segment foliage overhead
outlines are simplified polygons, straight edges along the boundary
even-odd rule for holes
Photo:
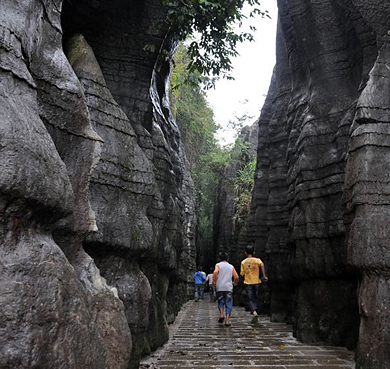
[[[246,32],[237,32],[232,25],[236,24],[241,25],[246,16],[243,12],[244,5],[248,4],[251,8],[249,18],[257,15],[269,17],[268,12],[259,10],[260,0],[161,0],[167,8],[167,21],[175,35],[182,41],[196,35],[189,44],[188,53],[190,60],[188,67],[190,73],[197,71],[201,75],[209,77],[204,87],[213,88],[216,78],[221,77],[228,79],[233,79],[230,73],[232,69],[231,58],[238,56],[237,44],[246,40],[253,41],[253,33]],[[256,30],[255,26],[250,26],[251,32]]]

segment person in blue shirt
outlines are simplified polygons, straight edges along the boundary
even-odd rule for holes
[[[197,272],[194,273],[195,291],[195,302],[200,301],[198,300],[203,300],[204,290],[206,278],[206,274],[202,271],[202,267],[200,265],[197,269]]]

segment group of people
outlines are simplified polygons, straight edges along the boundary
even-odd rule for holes
[[[230,320],[233,304],[233,287],[239,283],[239,277],[233,265],[228,262],[228,254],[222,251],[219,256],[220,261],[216,264],[215,268],[210,270],[210,272],[207,276],[200,266],[194,275],[195,287],[195,301],[202,300],[204,295],[204,288],[207,283],[210,289],[210,300],[214,302],[217,298],[220,316],[218,320],[219,323],[224,323],[226,327],[231,326]],[[260,283],[268,281],[265,270],[265,266],[261,259],[254,257],[255,252],[253,246],[248,246],[245,250],[246,257],[241,263],[240,274],[243,278],[243,281],[247,295],[250,312],[253,316],[252,321],[253,325],[258,323],[258,308],[257,306]]]
[[[195,302],[197,302],[204,299],[204,293],[207,286],[209,289],[210,299],[211,303],[216,301],[216,287],[213,283],[213,275],[214,269],[212,268],[211,267],[210,272],[206,277],[206,273],[202,271],[202,267],[199,266],[197,270],[194,275],[195,289]]]

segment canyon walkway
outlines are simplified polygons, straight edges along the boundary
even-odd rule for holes
[[[268,317],[261,316],[259,322],[256,326],[251,324],[251,314],[241,307],[234,307],[231,319],[231,328],[217,322],[219,316],[216,303],[208,302],[208,295],[205,300],[198,303],[191,301],[187,302],[179,313],[177,319],[170,329],[170,339],[165,345],[150,356],[141,361],[140,368],[145,369],[170,368],[223,369],[237,368],[256,369],[348,369],[354,368],[354,353],[344,348],[303,344],[293,338],[291,326],[281,323],[271,323]]]

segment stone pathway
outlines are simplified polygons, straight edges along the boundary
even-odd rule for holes
[[[292,337],[291,326],[283,323],[271,323],[268,317],[261,316],[257,326],[251,324],[251,315],[241,307],[234,307],[231,319],[231,328],[217,322],[219,315],[216,304],[205,300],[197,303],[193,301],[187,302],[179,313],[175,322],[170,328],[170,339],[165,345],[150,356],[141,361],[140,368],[145,369],[169,368],[224,369],[236,368],[257,369],[354,369],[354,353],[343,348],[302,344]]]

